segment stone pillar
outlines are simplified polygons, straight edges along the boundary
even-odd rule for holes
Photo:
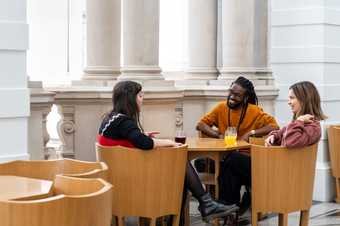
[[[29,80],[29,85],[31,93],[31,100],[30,98],[31,106],[31,114],[29,118],[28,129],[28,151],[30,156],[30,160],[37,160],[48,159],[49,156],[54,154],[55,150],[46,146],[50,138],[47,129],[46,125],[47,121],[47,117],[51,110],[52,106],[54,102],[54,93],[45,91],[42,87],[42,82],[38,81],[33,82]]]
[[[188,23],[188,42],[189,58],[188,67],[186,71],[185,79],[189,79],[191,80],[195,79],[200,80],[211,80],[217,78],[216,59],[217,55],[216,53],[217,43],[217,0],[189,0],[188,5],[189,14]]]
[[[86,31],[87,37],[86,44],[87,48],[86,57],[86,66],[84,70],[85,74],[82,79],[99,80],[112,80],[117,78],[120,73],[120,49],[121,9],[121,0],[87,0],[86,3],[87,4],[86,9],[87,27]]]
[[[1,36],[0,41],[0,101],[1,105],[0,116],[0,141],[1,145],[0,154],[0,162],[21,159],[28,159],[28,119],[30,112],[29,89],[27,88],[26,57],[26,52],[28,48],[28,26],[26,18],[26,0],[15,1],[9,0],[2,0],[0,3],[0,32]]]
[[[123,0],[123,63],[122,74],[118,79],[147,80],[159,80],[163,79],[159,65],[159,0]]]
[[[57,125],[57,129],[60,140],[62,144],[61,143],[60,151],[62,156],[68,158],[74,158],[75,156],[74,145],[75,147],[75,118],[74,120],[75,107],[71,104],[61,104],[57,102],[58,113],[60,114],[61,118]]]
[[[222,2],[222,67],[220,70],[220,74],[219,79],[229,80],[233,80],[240,74],[246,75],[249,78],[255,79],[260,78],[263,74],[262,79],[267,78],[270,71],[268,68],[268,50],[267,45],[268,27],[268,0],[262,0],[254,1],[252,0],[226,0]]]

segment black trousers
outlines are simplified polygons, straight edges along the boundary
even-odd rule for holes
[[[251,161],[250,156],[240,152],[234,151],[229,154],[221,163],[221,168],[219,177],[220,195],[220,200],[228,204],[235,204],[239,205],[240,201],[240,190],[242,185],[249,187],[251,186]]]

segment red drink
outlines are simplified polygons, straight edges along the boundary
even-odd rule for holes
[[[176,136],[175,138],[175,142],[185,144],[186,140],[186,137],[185,136],[181,136],[180,138],[180,136]]]

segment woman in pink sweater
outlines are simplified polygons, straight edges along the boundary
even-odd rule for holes
[[[281,129],[277,130],[271,132],[268,137],[265,141],[265,146],[279,145],[284,146],[288,148],[294,148],[307,146],[316,143],[320,140],[321,134],[320,120],[322,120],[326,118],[322,111],[320,103],[320,97],[318,92],[316,88],[312,82],[304,81],[293,84],[289,89],[288,100],[288,104],[291,108],[293,115],[293,120],[285,127]]]

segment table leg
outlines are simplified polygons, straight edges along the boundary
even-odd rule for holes
[[[218,199],[219,197],[219,186],[218,179],[220,172],[220,159],[218,158],[216,158],[214,159],[215,163],[215,176],[214,174],[215,178],[215,199]]]

